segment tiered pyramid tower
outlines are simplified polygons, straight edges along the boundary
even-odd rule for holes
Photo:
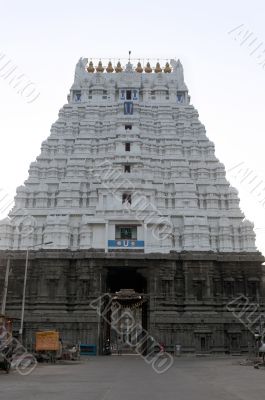
[[[148,62],[144,70],[139,62],[135,69],[130,62],[123,68],[119,62],[114,70],[111,61],[105,69],[100,61],[96,68],[86,59],[80,59],[76,67],[74,83],[71,88],[67,104],[60,110],[58,119],[52,126],[50,136],[42,143],[41,154],[30,166],[28,179],[23,186],[18,187],[15,205],[8,218],[0,222],[0,249],[23,249],[40,243],[53,242],[48,248],[63,249],[103,249],[107,251],[119,248],[137,249],[146,252],[163,252],[187,250],[225,252],[256,251],[252,224],[245,219],[239,207],[237,192],[226,180],[224,167],[215,156],[213,143],[207,138],[204,127],[200,121],[197,110],[191,105],[181,63],[173,60],[163,68],[158,64],[153,69]],[[135,231],[123,231],[122,227],[135,227]]]
[[[123,67],[120,62],[104,66],[100,60],[96,67],[86,59],[80,59],[76,67],[74,84],[71,88],[67,104],[60,110],[58,120],[53,124],[50,135],[43,144],[40,156],[31,164],[27,181],[18,189],[14,207],[9,217],[0,222],[0,293],[7,294],[6,313],[20,319],[23,295],[25,300],[24,339],[30,347],[37,330],[59,330],[63,340],[97,346],[97,352],[102,354],[106,340],[114,344],[113,327],[91,307],[91,303],[107,292],[113,302],[126,301],[126,307],[137,310],[138,319],[143,328],[169,351],[173,352],[176,344],[181,344],[183,352],[239,352],[248,350],[253,336],[253,329],[259,329],[259,315],[251,313],[251,329],[227,309],[227,304],[237,297],[259,305],[258,312],[263,312],[265,296],[263,258],[256,248],[253,227],[240,210],[237,192],[226,180],[224,167],[215,156],[213,143],[209,141],[195,109],[191,104],[180,61],[172,61],[164,66],[138,63],[135,67],[129,62]]]

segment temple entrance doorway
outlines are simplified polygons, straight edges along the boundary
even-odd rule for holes
[[[140,345],[143,333],[147,328],[147,310],[148,304],[146,292],[147,290],[146,280],[136,269],[124,268],[116,268],[108,270],[106,285],[107,291],[111,297],[111,305],[109,308],[107,318],[104,318],[103,338],[103,343],[111,348],[111,353],[119,355],[126,354],[135,354],[138,352],[144,353],[146,350],[145,345]]]
[[[106,286],[107,292],[111,293],[115,293],[122,289],[134,289],[138,293],[147,293],[147,285],[146,278],[135,268],[118,267],[116,268],[110,268],[107,273]]]

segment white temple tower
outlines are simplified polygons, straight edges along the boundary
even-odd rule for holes
[[[149,64],[143,69],[140,63],[135,67],[129,61],[124,68],[119,62],[114,70],[110,61],[106,68],[99,62],[96,68],[86,59],[80,59],[76,67],[74,83],[71,88],[67,104],[60,110],[58,119],[52,126],[50,135],[42,144],[41,153],[30,166],[28,179],[17,191],[15,206],[10,214],[10,218],[0,222],[0,249],[23,249],[40,243],[53,242],[48,248],[77,250],[82,249],[102,249],[106,252],[118,249],[136,250],[148,253],[153,252],[166,253],[172,251],[256,252],[253,228],[240,209],[237,192],[226,179],[224,167],[215,156],[213,143],[207,138],[204,127],[199,119],[197,110],[191,104],[180,61],[173,60],[162,68],[158,62],[154,69]]]
[[[238,353],[248,351],[254,330],[259,330],[265,295],[263,257],[256,249],[253,228],[240,209],[237,192],[226,179],[224,167],[215,156],[213,143],[209,141],[196,110],[191,104],[180,61],[173,60],[162,67],[158,63],[154,66],[129,63],[103,66],[100,60],[96,68],[86,59],[80,59],[76,67],[74,81],[67,99],[68,103],[60,110],[58,119],[52,126],[50,136],[43,142],[41,153],[30,166],[29,176],[24,185],[18,188],[14,206],[9,217],[0,222],[0,295],[4,293],[6,269],[10,264],[10,271],[6,307],[8,314],[20,320],[26,257],[28,262],[25,298],[24,340],[30,347],[36,330],[58,330],[65,341],[90,345],[100,354],[104,352],[104,343],[122,339],[114,333],[113,311],[119,303],[125,311],[131,310],[144,330],[159,343],[164,343],[167,351],[174,352],[175,344],[181,344],[183,352],[223,352]],[[259,305],[258,315],[251,313],[251,328],[237,319],[226,306],[238,298]],[[103,295],[110,299],[107,322],[91,305],[100,298],[100,307]],[[123,318],[124,337],[129,337],[128,326]]]

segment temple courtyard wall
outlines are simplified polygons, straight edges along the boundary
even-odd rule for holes
[[[174,352],[176,344],[181,345],[182,352],[201,353],[238,353],[247,352],[254,340],[253,330],[263,324],[259,317],[263,312],[265,293],[263,258],[260,253],[172,252],[168,254],[147,254],[130,251],[111,252],[107,253],[100,251],[38,250],[29,252],[29,258],[25,313],[24,339],[29,349],[34,348],[34,333],[39,330],[58,330],[63,341],[74,343],[96,344],[101,354],[107,331],[104,320],[91,306],[91,302],[106,293],[114,293],[122,289],[133,289],[144,297],[144,327],[156,341],[165,345],[166,350]],[[5,272],[8,258],[10,258],[10,273],[8,287],[6,314],[15,318],[15,333],[19,328],[21,311],[25,264],[25,251],[0,251],[0,296],[3,292]],[[233,313],[231,304],[239,297],[247,299],[251,306],[247,305]]]

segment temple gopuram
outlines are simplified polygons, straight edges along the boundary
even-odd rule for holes
[[[123,334],[117,337],[111,315],[107,322],[91,307],[91,303],[107,292],[112,299],[111,314],[119,303],[119,312],[131,312],[138,324],[171,353],[178,344],[185,353],[239,353],[248,351],[248,345],[253,339],[253,333],[226,306],[242,295],[263,309],[265,295],[263,257],[256,247],[253,224],[247,220],[239,206],[238,192],[227,181],[224,165],[216,158],[214,145],[208,138],[197,111],[192,105],[181,62],[174,60],[159,62],[129,61],[125,63],[81,58],[76,65],[73,84],[47,139],[42,143],[40,155],[30,164],[28,178],[17,190],[15,204],[8,217],[0,222],[0,295],[4,290],[5,273],[8,262],[10,267],[6,300],[6,312],[17,321],[21,315],[26,257],[27,269],[23,339],[29,348],[37,330],[58,330],[63,340],[74,343],[95,344],[99,355],[103,352],[104,343],[110,342],[113,349],[126,346],[127,324],[126,315],[119,320]],[[253,323],[253,329],[260,328]]]

